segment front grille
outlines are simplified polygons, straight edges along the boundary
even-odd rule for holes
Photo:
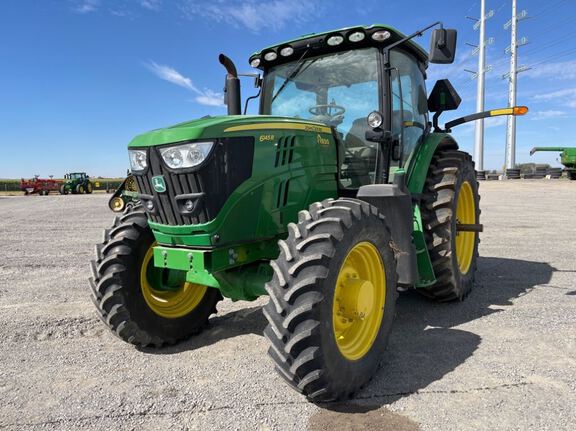
[[[252,176],[254,141],[252,137],[243,137],[218,140],[208,160],[197,169],[182,173],[166,168],[156,147],[148,148],[148,169],[144,174],[134,174],[137,181],[139,192],[145,204],[147,194],[154,203],[154,211],[147,211],[149,219],[154,222],[167,225],[187,225],[207,223],[215,218],[228,198],[240,184]],[[152,177],[163,175],[166,185],[166,191],[162,193],[156,192],[152,186]],[[194,195],[194,211],[186,211],[182,209],[182,195]]]

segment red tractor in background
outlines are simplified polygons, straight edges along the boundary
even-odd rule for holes
[[[20,189],[24,192],[25,195],[36,193],[42,196],[46,196],[52,191],[58,192],[60,187],[63,182],[60,180],[53,180],[51,175],[49,179],[39,178],[39,175],[35,175],[33,179],[21,179]]]

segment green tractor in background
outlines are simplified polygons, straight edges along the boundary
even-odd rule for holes
[[[559,152],[561,157],[560,161],[564,166],[564,170],[570,180],[576,180],[576,147],[533,147],[530,152],[530,156],[537,152]]]
[[[84,193],[91,194],[93,190],[93,186],[87,174],[83,172],[78,172],[76,173],[71,173],[65,174],[64,179],[64,183],[60,187],[60,194],[65,195],[69,193],[76,194],[82,194]]]
[[[461,150],[449,131],[450,127],[482,117],[516,114],[513,108],[476,114],[447,123],[444,130],[437,125],[440,112],[457,108],[461,100],[447,79],[438,81],[428,99],[425,84],[427,63],[453,63],[457,31],[440,28],[433,31],[430,55],[411,40],[439,22],[406,37],[387,25],[356,27],[309,35],[265,49],[249,58],[251,66],[264,72],[256,81],[261,90],[259,115],[242,115],[239,78],[233,62],[222,54],[220,60],[227,70],[225,93],[228,116],[207,117],[139,135],[129,145],[130,168],[137,183],[141,206],[115,220],[96,250],[96,259],[91,263],[93,300],[101,318],[119,338],[138,346],[164,346],[201,332],[223,296],[235,300],[253,300],[264,294],[271,297],[263,312],[268,321],[265,333],[277,371],[291,386],[315,402],[348,398],[371,379],[381,362],[393,320],[398,290],[414,289],[438,301],[463,300],[472,289],[477,262],[480,207],[474,165],[470,156]],[[435,111],[432,124],[427,115]]]

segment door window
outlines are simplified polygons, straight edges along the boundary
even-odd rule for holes
[[[401,166],[405,166],[417,147],[423,139],[428,120],[427,113],[427,99],[424,78],[416,60],[411,56],[399,50],[393,50],[390,54],[390,60],[393,70],[391,74],[392,100],[392,131],[400,137],[402,145]]]

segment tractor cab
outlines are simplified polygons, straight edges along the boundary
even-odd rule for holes
[[[444,62],[452,62],[455,46],[455,30],[436,29],[430,56],[424,50],[391,27],[376,25],[370,27],[352,28],[315,35],[309,35],[300,40],[281,44],[263,50],[250,58],[250,64],[263,70],[260,114],[289,117],[323,123],[333,128],[338,142],[340,188],[355,190],[364,185],[390,181],[392,177],[387,171],[405,167],[414,151],[428,131],[428,104],[425,80],[429,59]],[[391,132],[388,153],[384,154],[381,142],[369,137],[374,127]],[[372,111],[378,124],[369,124],[367,117]],[[443,46],[438,49],[438,41],[443,34]]]

